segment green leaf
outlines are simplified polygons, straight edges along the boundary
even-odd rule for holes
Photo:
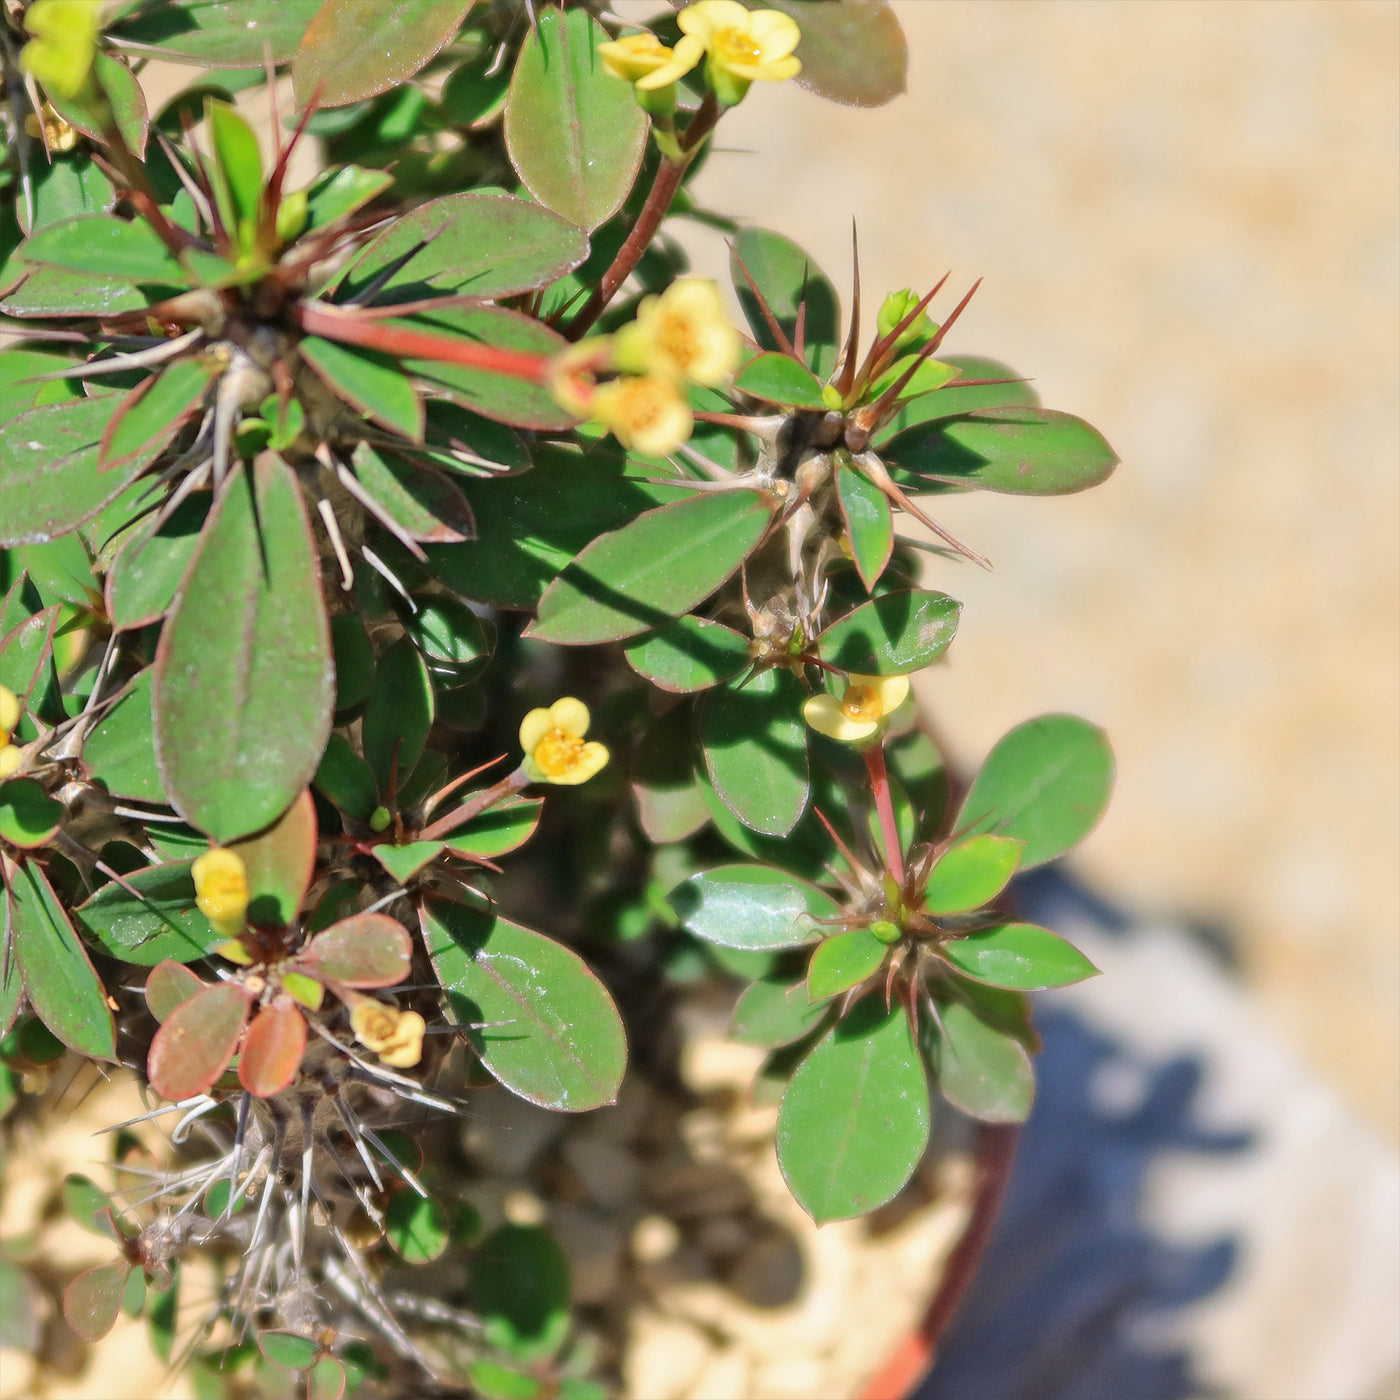
[[[667,900],[688,930],[709,943],[751,951],[773,950],[803,946],[823,936],[815,920],[833,917],[839,912],[837,905],[819,888],[784,872],[762,866],[728,865],[692,876],[672,891]]]
[[[489,1360],[482,1359],[470,1363],[469,1374],[473,1387],[487,1400],[535,1400],[543,1393],[543,1382],[530,1375]]]
[[[889,501],[884,492],[855,467],[842,465],[835,474],[838,499],[856,569],[868,592],[873,592],[875,585],[890,559],[894,542],[894,523]]]
[[[965,974],[983,983],[1015,990],[1034,990],[1071,985],[1095,975],[1100,971],[1072,945],[1049,930],[1031,924],[1011,923],[965,937],[950,940],[939,949],[946,959]]]
[[[64,1177],[61,1189],[63,1208],[70,1218],[83,1228],[104,1238],[111,1239],[110,1228],[104,1219],[99,1218],[105,1210],[114,1208],[109,1195],[87,1176],[74,1173]]]
[[[288,1370],[301,1371],[309,1369],[319,1353],[319,1345],[315,1340],[287,1331],[268,1330],[260,1332],[257,1338],[258,1346],[264,1357],[273,1364]]]
[[[691,693],[711,687],[736,676],[749,663],[749,642],[743,635],[720,623],[687,614],[624,644],[624,654],[629,665],[659,688],[674,693]]]
[[[0,313],[19,318],[40,318],[62,316],[89,316],[102,318],[145,308],[149,301],[144,293],[124,279],[71,272],[55,267],[33,265],[20,283],[0,296]]]
[[[375,665],[373,649],[360,617],[355,614],[340,614],[330,620],[336,679],[335,709],[338,713],[359,705],[368,695],[374,683]]]
[[[941,1031],[937,1038],[934,1060],[938,1086],[945,1098],[957,1108],[979,1120],[989,1122],[1023,1122],[1029,1115],[1035,1091],[1034,1071],[1026,1050],[1016,1038],[982,1021],[971,1009],[959,1002],[940,1005]]]
[[[334,679],[317,556],[295,474],[282,460],[265,454],[250,470],[235,468],[214,509],[157,650],[154,701],[157,758],[167,792],[182,816],[221,843],[268,826],[312,779],[330,731]]]
[[[0,426],[0,547],[52,540],[84,523],[120,494],[145,469],[146,461],[139,457],[105,473],[98,469],[99,441],[117,403],[111,394],[67,401],[29,409]]]
[[[304,790],[271,827],[255,836],[233,843],[230,848],[242,859],[247,876],[249,893],[248,917],[253,923],[285,926],[294,922],[311,881],[316,854],[318,833],[314,802],[309,791]]]
[[[157,964],[148,976],[145,986],[147,1008],[158,1023],[163,1023],[178,1006],[200,992],[205,984],[189,968],[175,961],[167,959]]]
[[[317,229],[343,219],[368,203],[393,185],[393,177],[387,172],[350,164],[322,171],[307,188],[308,229]]]
[[[793,981],[789,976],[773,974],[751,984],[741,995],[734,1009],[730,1038],[742,1044],[772,1047],[790,1044],[804,1037],[828,1011],[828,1006],[810,1001],[806,980]]]
[[[443,85],[440,106],[443,116],[450,124],[460,127],[478,127],[491,121],[502,112],[509,88],[510,74],[503,65],[495,72],[491,47],[484,44],[478,54],[454,70]]]
[[[543,799],[517,796],[501,802],[473,818],[466,827],[445,838],[446,846],[459,855],[492,858],[516,849],[531,837],[538,826],[544,805]]]
[[[477,523],[477,538],[462,547],[428,548],[429,562],[439,580],[455,591],[475,601],[519,609],[534,609],[548,584],[591,541],[604,532],[614,530],[672,493],[627,479],[625,459],[602,450],[587,456],[572,448],[550,444],[537,450],[535,468],[516,476],[463,483]]]
[[[406,1188],[392,1197],[385,1212],[385,1235],[394,1251],[410,1264],[428,1263],[439,1257],[445,1250],[449,1241],[448,1221],[442,1207],[430,1197],[424,1197]]]
[[[20,699],[22,707],[29,710],[31,715],[45,712],[54,696],[55,682],[53,663],[54,634],[60,610],[57,604],[24,618],[0,638],[0,685],[4,685]],[[19,731],[26,740],[36,736],[33,719],[22,716]]]
[[[159,1359],[168,1363],[171,1357],[179,1319],[179,1300],[180,1272],[178,1263],[172,1267],[172,1283],[162,1291],[154,1291],[146,1311],[150,1339],[152,1350]]]
[[[153,671],[149,667],[139,673],[116,704],[109,709],[89,734],[83,745],[83,761],[90,769],[93,781],[115,796],[135,799],[155,804],[163,804],[165,799],[156,766],[152,725],[152,695]]]
[[[262,197],[263,173],[257,138],[251,126],[230,105],[208,99],[205,110],[214,152],[214,183],[226,224],[236,231],[244,224],[255,225]]]
[[[410,538],[426,542],[459,543],[471,538],[476,531],[470,508],[458,487],[443,474],[419,462],[411,461],[391,451],[382,452],[362,441],[357,445],[352,460],[355,476],[384,513]]]
[[[748,828],[768,836],[787,836],[800,819],[808,803],[809,783],[806,738],[801,709],[805,693],[797,679],[788,671],[775,669],[757,673],[745,688],[721,688],[708,693],[700,724],[707,773],[724,806]]]
[[[199,409],[213,377],[213,369],[196,358],[178,360],[131,391],[112,413],[102,440],[100,459],[104,471],[139,457],[144,463],[152,460]]]
[[[808,968],[807,987],[810,1000],[817,1002],[846,991],[873,975],[882,965],[888,950],[887,945],[868,929],[853,929],[833,934],[814,949]]]
[[[933,914],[959,913],[982,908],[999,895],[1017,869],[1024,847],[1022,842],[1011,838],[983,834],[968,837],[947,849],[933,868],[925,892],[925,910]]]
[[[440,854],[445,848],[445,843],[437,840],[419,841],[397,846],[385,843],[374,846],[372,853],[384,868],[402,885],[406,885],[410,879]]]
[[[583,550],[541,597],[537,616],[525,635],[561,644],[578,645],[629,638],[687,612],[725,582],[753,550],[769,525],[769,509],[756,491],[702,493],[647,512],[620,529],[601,536]]]
[[[366,822],[378,804],[378,790],[374,772],[343,735],[332,733],[313,780],[314,787],[345,814]]]
[[[141,87],[128,66],[117,58],[100,50],[93,57],[93,75],[96,80],[83,95],[70,99],[47,87],[45,95],[61,117],[94,141],[103,141],[105,120],[114,119],[125,143],[140,158],[144,153],[149,124],[149,118]]]
[[[422,936],[458,1024],[492,1023],[470,1031],[470,1040],[488,1070],[510,1091],[540,1106],[578,1113],[614,1102],[625,1065],[626,1043],[621,1020],[607,991],[576,953],[533,931],[505,919],[455,903],[433,902],[424,907]]]
[[[860,606],[828,626],[817,639],[817,650],[821,658],[839,670],[867,675],[908,675],[928,665],[945,651],[955,635],[962,604],[943,593],[919,590],[902,590],[884,594]]]
[[[427,65],[453,37],[473,2],[468,0],[325,0],[313,17],[300,44],[293,67],[294,94],[302,107],[315,98],[321,107],[334,108],[369,98],[406,82]]]
[[[905,471],[935,483],[984,489],[1005,493],[1041,496],[1067,494],[1087,489],[1108,479],[1119,459],[1100,433],[1080,418],[1050,410],[1025,407],[1004,407],[978,410],[956,418],[934,420],[901,433],[886,445],[882,454]]]
[[[1103,731],[1077,716],[1049,714],[1014,728],[994,746],[966,797],[954,828],[972,833],[991,832],[1025,841],[1020,869],[1028,869],[1059,856],[1081,841],[1097,824],[1107,805],[1114,778],[1114,759]]]
[[[242,982],[226,981],[207,986],[194,996],[175,1007],[153,1037],[146,1070],[151,1087],[159,1095],[175,1103],[206,1092],[229,1065],[255,996]]]
[[[806,367],[785,354],[764,352],[739,369],[732,386],[736,390],[769,402],[822,411],[827,406],[822,397],[822,385]]]
[[[606,73],[595,50],[611,36],[583,10],[558,11],[548,7],[537,14],[535,26],[520,50],[505,108],[504,131],[507,150],[522,182],[537,201],[588,231],[596,228],[618,211],[636,179],[646,142],[649,120],[634,100],[631,87]]]
[[[451,668],[455,674],[489,656],[492,649],[492,638],[481,618],[462,602],[444,595],[426,595],[415,599],[417,610],[403,616],[405,630],[428,661],[440,668]]]
[[[1039,407],[1039,397],[1029,382],[1018,377],[1013,369],[1000,362],[982,357],[959,355],[945,361],[960,369],[960,378],[934,391],[922,394],[904,404],[896,415],[879,429],[873,442],[883,451],[883,445],[899,433],[918,424],[964,415],[980,409],[1018,406]],[[972,384],[966,381],[1010,381]]]
[[[102,887],[74,913],[85,933],[108,954],[124,962],[151,967],[167,959],[184,964],[206,955],[224,940],[197,909],[190,861],[177,861],[126,874],[122,884],[114,882]]]
[[[267,49],[274,63],[285,63],[293,57],[303,34],[323,0],[151,0],[108,26],[109,38],[158,49],[168,58],[214,68],[263,68]]]
[[[91,214],[52,225],[36,233],[19,249],[20,258],[70,271],[124,279],[129,281],[180,284],[186,281],[182,267],[147,223],[120,219],[104,214]]]
[[[830,101],[866,108],[884,105],[906,91],[908,56],[907,43],[894,9],[884,0],[866,0],[860,4],[834,3],[829,0],[746,0],[751,9],[773,7],[797,20],[803,35],[796,52],[803,66],[797,82]]]
[[[375,304],[416,300],[437,294],[497,298],[528,292],[548,284],[583,262],[588,253],[588,239],[579,227],[538,204],[503,194],[463,193],[430,200],[399,219],[367,245],[338,287],[337,296],[342,302],[359,298],[393,262],[408,258],[376,291]]]
[[[411,640],[403,638],[393,644],[379,660],[374,687],[369,697],[363,721],[363,752],[375,774],[381,794],[389,794],[392,775],[400,785],[406,780],[421,755],[434,717],[434,696],[428,670]]]
[[[64,1290],[63,1309],[65,1320],[83,1341],[93,1344],[105,1337],[116,1321],[126,1286],[133,1267],[123,1259],[92,1267],[77,1275]]]
[[[499,1227],[481,1243],[472,1260],[471,1285],[476,1312],[482,1320],[487,1341],[518,1361],[550,1356],[562,1344],[569,1330],[570,1279],[566,1259],[558,1244],[546,1231],[531,1226],[508,1224]]]
[[[416,442],[422,439],[424,427],[424,406],[412,384],[391,356],[370,350],[349,347],[315,336],[307,336],[299,342],[298,351],[331,391],[360,412],[383,426]]]
[[[203,493],[195,493],[180,504],[162,525],[157,514],[134,528],[124,543],[108,575],[105,588],[108,613],[116,630],[126,630],[146,625],[163,617],[173,604],[178,585],[193,555],[208,512],[208,500]]]
[[[50,798],[41,783],[29,778],[14,778],[0,784],[0,839],[21,850],[38,848],[48,843],[58,830],[64,811],[62,804]]]
[[[782,351],[761,311],[759,297],[750,284],[750,277],[790,343],[795,335],[799,308],[805,299],[804,345],[806,362],[821,380],[829,377],[834,369],[839,333],[839,301],[834,287],[804,250],[784,237],[762,228],[744,228],[736,235],[731,255],[731,276],[738,298],[755,340],[765,350]]]
[[[10,907],[15,949],[30,1005],[49,1030],[67,1046],[92,1059],[115,1061],[115,1028],[104,987],[46,876],[31,860],[18,867],[12,881]]]
[[[819,1041],[796,1070],[783,1097],[777,1124],[778,1161],[792,1194],[817,1224],[866,1214],[892,1198],[909,1180],[927,1145],[930,1129],[929,1094],[923,1063],[912,1038],[904,1009],[897,1005],[887,1011],[881,995],[866,997]]]

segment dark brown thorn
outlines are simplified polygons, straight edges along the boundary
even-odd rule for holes
[[[795,349],[779,323],[767,300],[759,289],[742,258],[731,242],[730,247],[731,253],[741,270],[758,304],[760,311],[769,330],[782,352],[790,356],[797,357]]]
[[[446,797],[476,776],[503,761],[507,755],[503,754],[462,774],[434,792],[424,803],[424,816],[428,816]]]
[[[820,808],[814,805],[812,810],[828,833],[841,854],[853,870],[859,872],[864,872],[865,868],[858,860]]]
[[[935,350],[940,347],[948,332],[959,318],[979,288],[983,279],[979,277],[973,284],[946,320],[942,324],[930,343],[931,349]]]
[[[990,570],[992,566],[988,559],[959,540],[916,506],[899,486],[890,477],[883,463],[873,454],[863,454],[860,466],[886,496],[932,531],[948,545],[966,558]]]
[[[852,304],[850,316],[850,329],[843,353],[840,375],[835,386],[844,398],[850,393],[855,381],[857,352],[860,324],[861,294],[857,224],[853,215],[852,226],[853,272],[852,277]]]

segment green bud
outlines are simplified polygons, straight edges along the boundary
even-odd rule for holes
[[[887,336],[917,306],[921,298],[911,288],[889,294],[885,299],[877,315],[877,328],[880,336]],[[936,334],[937,328],[926,312],[920,314],[911,325],[902,332],[895,343],[896,348],[926,341]]]
[[[276,220],[276,232],[279,242],[284,245],[290,243],[302,233],[308,221],[308,197],[305,190],[298,190],[283,195],[278,208]]]
[[[870,932],[884,944],[891,945],[899,942],[902,937],[902,932],[896,924],[888,920],[877,920],[871,924]]]
[[[834,385],[828,384],[822,387],[821,396],[823,403],[829,410],[840,411],[843,406],[843,395]]]
[[[385,831],[391,823],[392,816],[389,810],[382,805],[375,808],[371,814],[368,823],[371,830],[377,834]]]

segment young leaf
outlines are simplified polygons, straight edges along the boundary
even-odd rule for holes
[[[854,466],[843,466],[835,472],[837,493],[855,567],[868,592],[873,593],[875,585],[890,559],[894,542],[894,524],[889,500],[881,490]]]
[[[393,185],[393,177],[385,171],[368,169],[352,164],[322,171],[307,188],[309,229],[317,229],[342,219],[371,201]]]
[[[234,1053],[255,996],[242,983],[230,981],[212,984],[174,1008],[153,1038],[147,1062],[148,1081],[157,1094],[175,1103],[205,1093],[226,1069]]]
[[[409,973],[412,957],[412,942],[406,929],[394,919],[382,914],[355,914],[318,933],[296,958],[297,965],[310,974],[359,989],[377,989],[399,984]]]
[[[102,1218],[103,1213],[113,1208],[111,1198],[89,1178],[80,1174],[70,1174],[63,1179],[61,1192],[64,1210],[80,1227],[105,1238],[111,1238],[108,1222]]]
[[[904,430],[926,422],[965,415],[977,410],[1002,407],[1039,407],[1039,398],[1033,386],[1005,364],[983,357],[958,355],[946,361],[960,371],[959,378],[936,390],[922,394],[904,404],[894,418],[881,427],[873,441],[883,453],[884,445]],[[984,380],[1009,382],[967,383]]]
[[[806,734],[800,712],[805,692],[794,676],[785,670],[760,671],[744,688],[726,687],[708,692],[702,714],[701,733],[707,771],[715,790],[728,810],[750,829],[768,836],[787,836],[808,806],[809,786]]]
[[[851,1013],[824,1035],[799,1066],[782,1098],[777,1127],[778,1161],[792,1194],[818,1224],[865,1214],[891,1199],[909,1180],[927,1145],[930,1128],[929,1096],[923,1061],[913,1041],[904,1009],[897,1005],[886,1011],[882,995],[864,998]]]
[[[413,842],[400,846],[384,843],[374,846],[372,853],[389,874],[402,885],[406,885],[414,876],[432,861],[446,848],[444,842],[435,840]]]
[[[154,967],[148,976],[145,986],[145,995],[148,1009],[157,1023],[163,1023],[177,1007],[201,991],[205,984],[185,966],[172,960],[165,960]]]
[[[1028,869],[1059,856],[1081,841],[1095,827],[1107,805],[1114,777],[1114,759],[1103,731],[1077,716],[1049,714],[1011,729],[993,748],[966,797],[954,828],[972,833],[991,832],[1025,841],[1020,869]]]
[[[977,909],[991,902],[1005,887],[1015,872],[1021,858],[1023,843],[1010,838],[987,835],[975,835],[958,842],[943,853],[931,874],[925,892],[925,910],[933,914],[959,913]]]
[[[166,790],[182,816],[222,843],[263,828],[281,814],[313,776],[330,730],[334,679],[318,561],[295,473],[281,459],[266,454],[249,470],[236,468],[216,505],[157,649],[154,704],[157,759]]]
[[[300,1009],[290,1001],[270,1003],[260,1011],[250,1025],[239,1056],[238,1075],[243,1087],[256,1097],[267,1098],[282,1092],[295,1080],[305,1051],[307,1036],[306,1022]]]
[[[828,626],[816,641],[817,650],[823,659],[840,670],[867,675],[908,675],[928,665],[945,651],[955,635],[962,604],[938,591],[904,590],[884,594],[863,604]]]
[[[91,1059],[115,1060],[115,1027],[105,990],[65,911],[41,869],[32,861],[26,861],[13,876],[10,894],[10,917],[16,957],[30,1005],[49,1030],[66,1045]]]
[[[236,231],[243,226],[256,226],[262,196],[263,172],[257,138],[251,126],[233,107],[219,101],[206,101],[206,117],[214,150],[214,182],[225,224]]]
[[[582,551],[545,592],[527,635],[561,644],[581,645],[629,638],[687,612],[727,580],[758,544],[769,524],[770,512],[757,492],[739,491],[698,494],[646,512],[620,529],[601,536]]]
[[[720,623],[687,614],[626,642],[623,649],[628,665],[661,689],[674,693],[691,693],[717,685],[738,675],[749,663],[749,642],[743,635]]]
[[[732,385],[735,390],[772,403],[820,411],[827,407],[822,397],[822,386],[813,374],[801,364],[785,354],[764,353],[751,360],[739,370]]]
[[[1025,1047],[1013,1036],[986,1023],[961,1002],[940,1005],[940,1032],[937,1037],[934,1059],[938,1087],[948,1101],[972,1117],[989,1122],[1022,1122],[1029,1115],[1035,1091],[1034,1072]]]
[[[884,962],[889,947],[867,929],[853,929],[833,934],[824,940],[814,951],[808,967],[807,986],[809,997],[815,1003],[849,990],[875,973]]]
[[[620,1017],[607,991],[576,953],[536,932],[492,914],[445,901],[433,901],[423,908],[423,935],[432,963],[459,1025],[488,1023],[470,1031],[470,1040],[488,1070],[510,1091],[543,1107],[578,1113],[614,1102],[626,1062],[626,1041]]]
[[[597,56],[597,46],[610,36],[584,9],[561,11],[546,7],[538,13],[534,27],[520,50],[505,108],[504,132],[507,150],[523,184],[538,202],[588,231],[595,229],[618,211],[636,179],[646,141],[649,120],[634,100],[630,87],[608,74]]]
[[[314,99],[321,108],[334,108],[369,98],[406,82],[430,62],[453,37],[474,0],[396,0],[392,5],[380,0],[325,0],[310,22],[298,48],[292,72],[296,101],[303,107]]]
[[[806,362],[819,378],[827,379],[834,369],[839,332],[839,302],[833,285],[804,251],[785,237],[761,228],[743,228],[734,240],[730,271],[735,290],[755,340],[764,349],[781,352],[784,348],[771,332],[759,301],[760,295],[790,344],[795,336],[799,308],[805,301],[804,340]]]
[[[814,920],[832,917],[839,912],[837,905],[821,889],[786,873],[763,866],[731,865],[693,875],[669,894],[668,902],[690,932],[712,944],[752,951],[798,947],[812,942],[822,935]]]
[[[249,887],[248,918],[255,924],[288,925],[295,921],[303,898],[310,883],[316,854],[318,834],[314,802],[308,789],[302,792],[272,826],[255,836],[232,844],[231,848],[243,860]]]
[[[115,1324],[132,1266],[122,1258],[109,1263],[92,1267],[76,1276],[64,1290],[63,1309],[65,1319],[83,1341],[93,1344],[104,1338]]]
[[[1003,925],[962,938],[951,939],[940,948],[941,955],[968,976],[993,986],[1017,990],[1037,990],[1074,984],[1097,974],[1098,970],[1078,949],[1050,931],[1034,925],[1014,923]]]
[[[269,1362],[285,1369],[304,1372],[313,1364],[319,1351],[318,1343],[313,1339],[289,1332],[271,1330],[259,1332],[257,1339],[259,1349]]]

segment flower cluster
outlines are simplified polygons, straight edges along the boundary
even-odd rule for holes
[[[19,722],[21,707],[17,696],[5,686],[0,685],[0,780],[10,776],[19,768],[22,758],[22,750],[10,740]]]

